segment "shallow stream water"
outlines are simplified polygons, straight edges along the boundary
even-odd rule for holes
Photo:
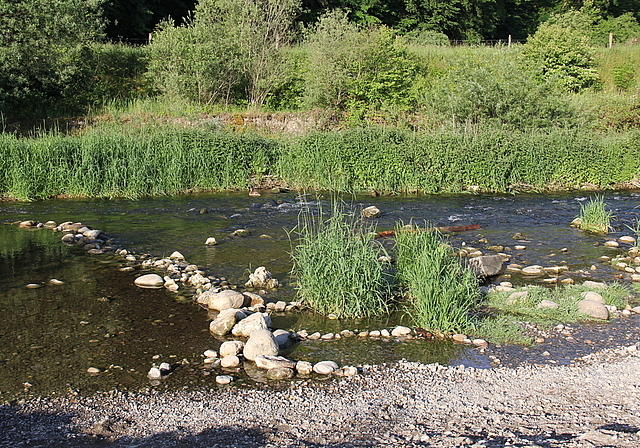
[[[108,254],[92,255],[60,244],[60,234],[44,229],[25,229],[2,224],[0,232],[0,401],[33,394],[105,391],[115,387],[137,389],[148,386],[146,374],[153,363],[182,364],[156,388],[213,387],[215,375],[202,364],[202,353],[221,344],[208,333],[208,314],[192,302],[191,295],[135,287],[132,280],[142,271],[124,272],[118,269],[125,265],[122,257]],[[219,193],[127,200],[54,200],[28,203],[20,202],[0,202],[0,223],[28,220],[78,221],[104,231],[119,245],[137,253],[166,256],[176,250],[209,274],[225,278],[232,284],[242,285],[255,267],[264,266],[285,285],[268,296],[269,300],[296,300],[289,276],[292,233],[302,207],[330,209],[328,198],[283,193],[249,197],[244,193]],[[566,263],[575,282],[590,280],[612,281],[616,272],[598,260],[602,255],[612,256],[626,249],[605,247],[602,242],[632,233],[627,229],[640,219],[640,192],[606,193],[605,203],[614,215],[614,231],[605,237],[589,235],[568,226],[579,213],[580,204],[594,194],[582,193],[574,194],[504,196],[493,195],[346,197],[345,202],[355,211],[374,204],[383,211],[376,224],[379,231],[392,229],[397,221],[421,223],[425,221],[436,226],[479,224],[478,230],[447,235],[453,246],[469,245],[483,249],[489,245],[504,245],[515,263],[548,265]],[[374,364],[404,359],[453,365],[490,366],[487,357],[477,349],[451,343],[416,340],[401,343],[394,339],[358,340],[347,338],[338,341],[302,342],[286,354],[294,359],[314,361],[330,359],[342,364]],[[327,320],[316,315],[297,312],[273,317],[277,328],[327,332],[389,328],[403,322],[402,314],[366,321]],[[495,279],[521,285],[535,281],[514,276]],[[254,384],[245,371],[231,371],[243,384]],[[253,234],[242,239],[229,234],[239,228],[249,229]],[[212,235],[221,243],[210,248],[203,244]],[[90,366],[102,370],[94,376],[86,372]],[[31,282],[45,285],[39,289],[25,288]],[[47,283],[53,278],[63,281],[62,286]],[[523,250],[510,249],[519,244],[527,247]]]

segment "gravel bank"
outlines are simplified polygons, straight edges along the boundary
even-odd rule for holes
[[[392,446],[422,447],[489,446],[551,447],[640,446],[640,342],[600,352],[578,359],[573,366],[521,366],[516,368],[476,369],[401,362],[390,366],[365,366],[357,377],[310,383],[292,383],[288,388],[251,390],[226,387],[204,391],[187,391],[176,393],[129,394],[117,393],[86,398],[72,396],[33,400],[0,407],[0,446],[23,447],[157,447],[327,447],[336,448]]]

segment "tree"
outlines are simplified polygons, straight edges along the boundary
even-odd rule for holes
[[[103,5],[104,15],[107,24],[105,29],[106,35],[112,39],[117,39],[121,37],[130,38],[145,38],[163,20],[172,20],[178,24],[184,23],[184,19],[189,16],[194,9],[197,2],[193,0],[105,0]]]
[[[226,103],[233,99],[237,102],[244,100],[253,107],[260,107],[283,71],[282,50],[290,43],[292,36],[292,27],[299,5],[298,0],[203,0],[197,5],[194,20],[181,27],[173,27],[165,23],[157,32],[152,45],[150,70],[156,75],[161,88],[166,92],[172,89],[178,95],[181,89],[180,83],[184,83],[192,99],[207,103],[224,99]],[[235,96],[239,89],[245,90],[242,97]]]
[[[0,109],[6,113],[38,111],[65,96],[65,91],[72,92],[77,89],[77,84],[84,81],[86,68],[83,64],[82,57],[87,45],[100,37],[102,25],[98,0],[20,0],[14,1],[0,0]]]

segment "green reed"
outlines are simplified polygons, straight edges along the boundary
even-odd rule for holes
[[[580,229],[591,233],[600,234],[606,234],[612,229],[611,225],[612,213],[606,209],[606,205],[603,196],[597,195],[585,203],[581,203],[579,216],[571,223]]]
[[[478,302],[478,283],[474,273],[454,258],[452,248],[445,243],[442,236],[437,230],[413,225],[403,226],[399,224],[395,229],[396,234],[397,280],[403,289],[406,300],[405,308],[416,326],[444,333],[463,331],[470,326],[470,313]]]
[[[385,253],[381,245],[371,238],[372,227],[350,213],[346,213],[343,206],[334,199],[330,216],[314,215],[308,210],[301,212],[298,225],[294,232],[299,235],[292,252],[293,265],[292,273],[295,279],[298,294],[311,308],[324,315],[332,314],[342,318],[356,318],[382,314],[388,310],[388,300],[390,296],[389,279],[385,273],[386,263],[378,259]]]

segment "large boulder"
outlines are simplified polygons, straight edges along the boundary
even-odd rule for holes
[[[255,313],[239,321],[231,330],[233,335],[236,336],[250,337],[252,333],[258,330],[262,330],[267,329],[271,323],[270,317],[265,313]]]
[[[258,355],[274,356],[278,354],[278,346],[271,332],[266,329],[262,329],[253,332],[245,345],[243,352],[244,357],[249,360],[254,361]]]
[[[205,305],[210,309],[220,311],[227,310],[225,309],[239,308],[243,307],[245,300],[243,294],[233,290],[224,290],[219,292],[206,291],[199,295],[197,299],[198,303]]]
[[[502,271],[504,260],[501,255],[496,254],[494,255],[484,255],[472,258],[468,260],[468,266],[473,270],[477,277],[490,277],[498,275]]]
[[[244,315],[240,310],[234,309],[228,309],[220,312],[216,318],[211,322],[209,326],[209,330],[211,334],[220,336],[228,334],[232,330],[238,319],[244,317]]]
[[[598,319],[607,320],[609,317],[609,311],[605,305],[601,303],[592,300],[585,299],[578,301],[578,310],[579,312]]]

